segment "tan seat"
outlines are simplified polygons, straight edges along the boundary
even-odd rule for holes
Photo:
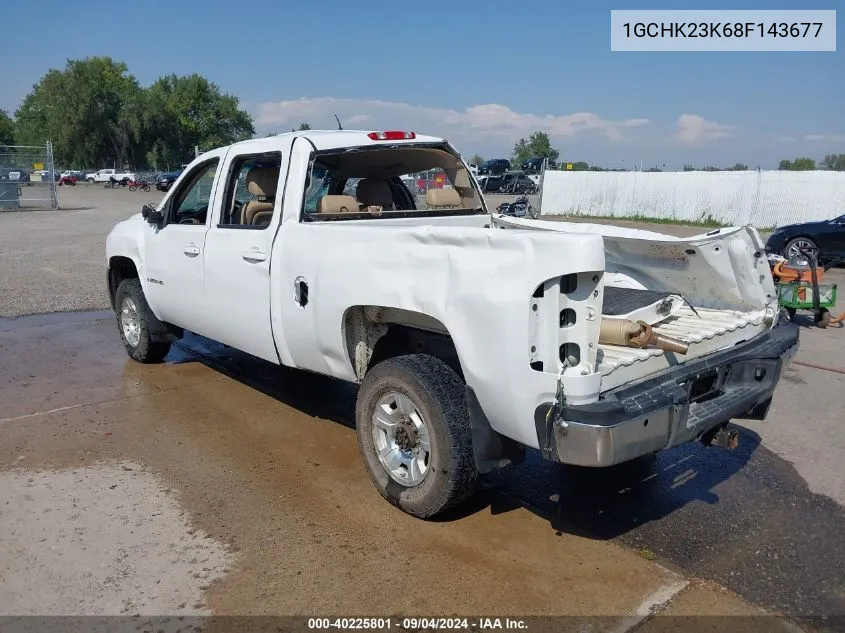
[[[425,199],[426,206],[430,208],[460,208],[462,202],[461,197],[457,190],[453,189],[430,189],[426,192]]]
[[[354,197],[346,195],[327,195],[320,198],[317,205],[317,213],[339,213],[358,212],[360,208],[360,204]]]
[[[272,216],[280,171],[280,167],[254,167],[247,174],[246,180],[248,192],[257,198],[249,201],[241,208],[240,225],[255,225],[256,214],[262,213],[266,221],[267,211]]]
[[[474,191],[471,184],[469,172],[464,169],[459,169],[455,176],[454,187],[460,195],[462,203],[460,206],[464,208],[474,208],[477,204]]]
[[[366,207],[379,207],[385,210],[395,210],[393,195],[389,183],[385,180],[365,178],[358,182],[356,188],[356,197],[359,202]]]

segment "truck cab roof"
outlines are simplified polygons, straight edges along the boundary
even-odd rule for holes
[[[244,144],[266,143],[268,148],[276,146],[278,137],[305,137],[314,145],[315,149],[320,151],[325,150],[341,149],[351,147],[429,143],[443,143],[444,139],[436,137],[417,134],[413,132],[406,132],[407,136],[412,134],[412,138],[395,138],[380,140],[371,138],[370,134],[380,134],[380,132],[353,130],[304,130],[306,131],[289,132],[271,136],[263,139],[251,139],[233,144],[232,148]]]

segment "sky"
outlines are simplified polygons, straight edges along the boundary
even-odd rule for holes
[[[143,86],[166,74],[201,74],[235,96],[254,117],[257,135],[287,131],[303,120],[320,129],[335,129],[335,113],[347,129],[402,129],[449,138],[465,156],[509,157],[515,141],[539,129],[548,132],[563,161],[583,161],[608,167],[745,164],[772,169],[782,159],[845,152],[845,53],[840,36],[837,52],[610,52],[610,9],[723,9],[733,3],[708,1],[576,2],[569,0],[426,2],[371,0],[365,2],[276,0],[179,2],[154,0],[133,4],[56,0],[39,0],[36,11],[28,2],[4,2],[0,53],[0,108],[13,113],[33,86],[50,68],[63,68],[67,60],[103,54],[125,62]],[[842,0],[743,1],[742,9],[838,9],[837,31],[844,33]]]

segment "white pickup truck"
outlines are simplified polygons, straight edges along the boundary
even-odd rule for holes
[[[112,177],[119,182],[125,180],[135,180],[136,178],[134,173],[130,172],[123,172],[113,169],[101,169],[100,171],[85,174],[85,178],[88,183],[92,184],[96,182],[109,182]]]
[[[731,418],[764,419],[777,383],[798,346],[797,328],[780,316],[763,245],[753,227],[722,229],[688,239],[616,227],[509,218],[491,214],[459,153],[445,140],[407,132],[306,131],[245,141],[202,154],[186,168],[162,202],[116,225],[107,238],[108,287],[123,344],[131,358],[143,363],[161,362],[185,329],[271,362],[360,384],[355,415],[359,448],[372,481],[386,499],[416,517],[432,517],[469,496],[480,473],[520,460],[527,448],[539,450],[546,460],[602,468],[693,441],[726,446],[737,438],[726,425]],[[403,184],[402,175],[442,168],[452,187],[431,189],[420,199]]]

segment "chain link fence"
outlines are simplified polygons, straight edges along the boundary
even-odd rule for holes
[[[42,146],[0,146],[0,210],[43,209],[58,209],[57,186],[59,175],[54,166],[52,146],[49,142]]]

